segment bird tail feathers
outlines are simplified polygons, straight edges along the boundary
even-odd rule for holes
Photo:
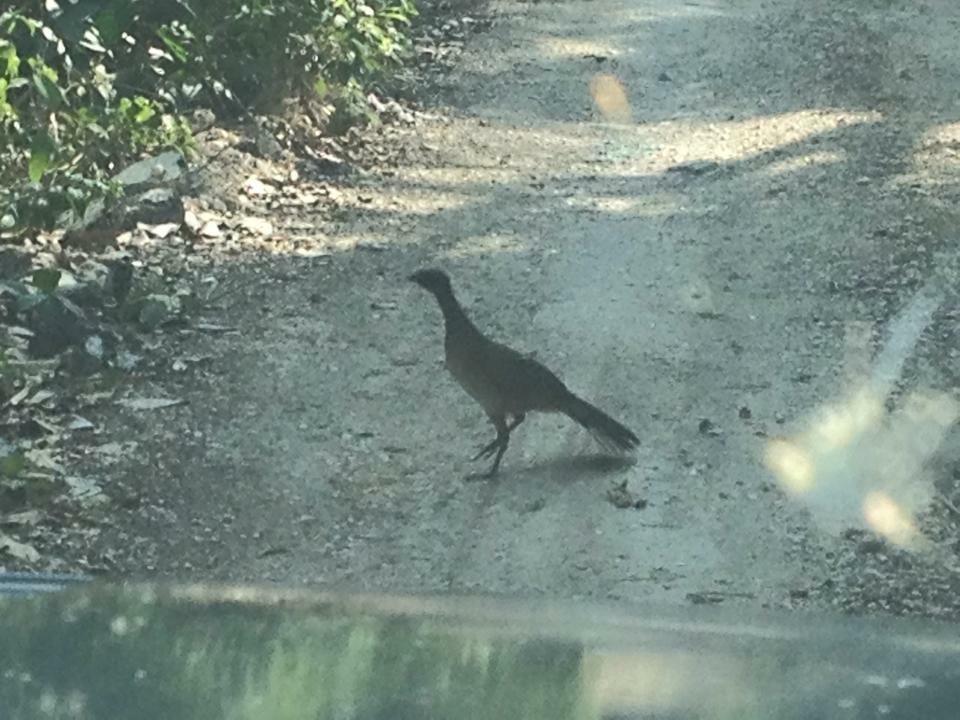
[[[616,451],[624,451],[632,449],[640,443],[638,437],[626,427],[593,405],[570,393],[558,409],[590,432],[599,443],[606,449]]]

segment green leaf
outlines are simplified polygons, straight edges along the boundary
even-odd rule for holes
[[[189,57],[189,53],[185,47],[173,37],[173,36],[167,27],[162,27],[157,30],[157,35],[163,42],[170,54],[176,58],[180,63],[186,63]]]
[[[4,73],[8,78],[14,78],[19,74],[20,60],[16,47],[3,41],[0,45],[0,60],[5,61],[6,65]]]
[[[29,167],[29,177],[31,181],[35,183],[40,181],[50,165],[56,148],[53,140],[47,132],[41,132],[34,137],[31,145]]]
[[[55,291],[59,284],[61,278],[61,274],[60,270],[53,268],[42,268],[33,272],[31,279],[31,283],[42,292],[49,295]]]
[[[136,100],[136,104],[138,109],[134,117],[135,122],[139,124],[146,123],[156,115],[156,111],[147,99],[138,97]]]
[[[111,47],[115,45],[120,41],[122,32],[121,24],[114,11],[107,9],[97,14],[94,20],[94,24],[101,40],[107,47]]]
[[[45,101],[49,109],[54,110],[58,109],[63,104],[64,100],[62,91],[56,83],[56,74],[48,67],[42,65],[39,69],[35,69],[33,76],[33,81],[38,92]]]
[[[326,96],[329,88],[327,83],[323,77],[318,76],[315,80],[313,85],[315,93],[322,98]]]
[[[0,476],[11,478],[15,477],[21,473],[26,466],[26,461],[24,455],[8,444],[3,441],[0,445]]]

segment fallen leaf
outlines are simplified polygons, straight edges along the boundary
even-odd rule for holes
[[[243,189],[246,194],[253,197],[260,196],[275,194],[276,189],[272,186],[265,183],[257,177],[250,177],[244,182]]]
[[[102,488],[97,482],[92,479],[74,476],[66,476],[64,479],[69,488],[69,493],[72,498],[83,501],[86,504],[92,504],[100,502],[106,502],[107,498],[103,494]]]
[[[28,339],[34,337],[34,334],[30,329],[19,326],[9,326],[7,329],[8,334],[14,336]]]
[[[199,234],[203,224],[199,217],[192,211],[187,210],[184,215],[184,224],[192,234]]]
[[[38,390],[29,400],[25,401],[27,405],[36,405],[42,403],[56,395],[52,391],[46,390]]]
[[[156,225],[149,225],[142,223],[138,223],[138,228],[144,230],[158,239],[165,239],[178,230],[180,226],[179,223],[170,222]]]
[[[222,232],[218,223],[214,221],[206,221],[200,229],[199,234],[204,237],[212,239],[222,237]]]
[[[92,429],[96,426],[92,422],[80,416],[74,416],[74,418],[68,423],[67,428],[74,431],[81,430],[87,430]]]
[[[252,234],[260,236],[268,236],[272,235],[274,229],[272,223],[268,220],[256,217],[246,217],[241,221],[240,225],[244,230]]]
[[[100,462],[107,464],[112,464],[116,462],[123,456],[128,456],[133,454],[138,447],[138,443],[134,441],[122,442],[111,442],[92,448],[93,452],[100,456]]]
[[[103,400],[110,399],[115,392],[111,390],[109,391],[103,391],[80,395],[78,398],[85,406],[89,406],[94,405]]]
[[[174,398],[133,398],[118,400],[116,404],[135,410],[146,411],[156,410],[178,405],[185,404],[186,400]]]
[[[28,510],[6,516],[3,520],[3,524],[14,525],[36,525],[42,517],[41,511],[36,510]]]
[[[214,323],[199,322],[194,325],[195,330],[214,333],[227,333],[238,332],[237,328],[229,326],[226,326]]]
[[[63,468],[56,456],[51,450],[47,449],[34,448],[25,452],[25,456],[31,465],[35,468],[39,468],[49,470],[55,473],[63,473]]]
[[[33,418],[29,421],[36,424],[37,428],[38,427],[49,435],[58,436],[62,433],[63,428],[55,423],[49,422],[41,418]]]
[[[4,552],[16,559],[32,563],[36,562],[40,560],[40,555],[38,551],[30,545],[19,542],[4,534],[0,534],[0,552]]]
[[[12,397],[9,401],[10,406],[17,406],[29,395],[32,390],[31,386],[26,386]]]

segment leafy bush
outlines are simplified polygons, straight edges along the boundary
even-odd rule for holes
[[[165,147],[189,148],[191,134],[182,114],[193,105],[213,106],[222,116],[251,109],[271,111],[284,96],[308,94],[325,102],[332,124],[342,127],[365,112],[364,93],[378,78],[402,61],[407,45],[405,29],[416,12],[412,0],[81,0],[72,2],[45,0],[42,11],[37,0],[14,0],[12,8],[0,12],[0,233],[60,223],[66,210],[79,215],[92,199],[117,190],[107,180],[130,158]]]

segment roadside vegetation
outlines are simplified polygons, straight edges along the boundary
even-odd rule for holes
[[[92,201],[121,192],[111,178],[130,160],[169,147],[188,154],[191,146],[190,112],[200,107],[223,119],[276,109],[282,101],[293,97],[309,104],[313,115],[335,134],[369,118],[371,112],[365,95],[403,62],[410,44],[407,29],[416,12],[413,0],[179,0],[159,3],[143,0],[15,1],[0,13],[0,239],[10,243],[37,229],[61,227],[78,222]]]
[[[346,183],[363,152],[359,129],[370,124],[412,124],[415,117],[396,102],[418,57],[437,65],[445,42],[461,43],[460,24],[424,29],[436,7],[424,0],[422,19],[413,0],[16,0],[0,3],[0,570],[66,567],[86,572],[110,566],[90,553],[97,522],[119,505],[133,507],[116,483],[102,482],[76,470],[94,447],[121,448],[98,442],[97,409],[109,404],[135,414],[153,413],[184,401],[162,393],[145,396],[128,387],[133,378],[184,378],[207,372],[207,359],[178,350],[177,334],[230,332],[230,317],[215,318],[221,298],[246,285],[222,272],[217,259],[286,241],[277,207],[300,207],[305,212],[337,212],[340,183]]]

